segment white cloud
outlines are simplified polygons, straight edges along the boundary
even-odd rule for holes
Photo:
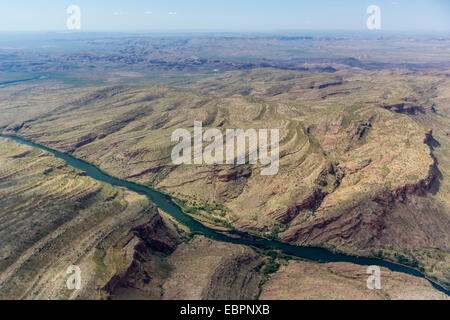
[[[148,10],[143,13],[148,15],[151,14],[153,14],[151,13],[153,12]]]
[[[174,12],[170,12],[167,14],[172,15],[176,15],[178,13]]]

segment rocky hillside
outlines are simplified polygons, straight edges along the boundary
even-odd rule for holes
[[[130,298],[153,299],[253,299],[257,296],[263,275],[256,267],[265,262],[264,257],[247,247],[215,242],[201,237],[190,236],[190,231],[177,224],[167,215],[158,211],[145,197],[96,181],[69,167],[62,161],[43,151],[18,144],[9,139],[0,138],[0,217],[2,225],[0,232],[0,299],[84,299]],[[67,276],[66,271],[70,265],[79,265],[81,272],[81,289],[73,291],[66,287]]]
[[[435,277],[444,285],[450,281],[448,272],[450,219],[448,202],[433,197],[445,198],[444,189],[449,172],[441,170],[446,154],[433,144],[435,140],[442,146],[448,144],[448,133],[443,129],[448,122],[448,116],[438,114],[435,110],[445,110],[446,75],[444,71],[384,71],[347,70],[331,73],[315,73],[299,71],[285,71],[265,68],[246,71],[225,72],[171,86],[161,85],[131,86],[127,85],[86,88],[62,88],[52,81],[41,84],[23,84],[7,91],[0,103],[0,109],[6,112],[0,123],[2,132],[20,135],[94,163],[112,175],[150,185],[176,197],[187,213],[206,223],[220,227],[230,227],[296,244],[324,246],[341,251],[382,257],[413,266]],[[274,176],[260,176],[261,166],[173,165],[169,155],[174,144],[169,139],[176,127],[192,130],[194,120],[202,121],[204,126],[218,128],[280,128],[280,171]],[[435,122],[442,128],[439,137],[435,137]]]
[[[162,211],[157,210],[145,197],[96,181],[69,167],[62,161],[43,151],[19,144],[9,139],[0,137],[0,217],[2,224],[0,232],[0,299],[225,299],[286,298],[356,299],[426,298],[441,299],[446,297],[434,289],[425,280],[383,270],[383,291],[377,293],[363,289],[365,281],[364,267],[345,264],[317,264],[292,260],[273,251],[263,252],[244,246],[218,242],[196,235]],[[69,276],[66,272],[69,265],[78,265],[81,271],[81,290],[67,289],[66,282]],[[336,287],[343,288],[342,282],[349,284],[343,293],[336,292]],[[302,285],[292,287],[299,280]],[[289,285],[284,284],[287,276]]]
[[[367,290],[365,283],[367,279],[366,268],[346,263],[332,263],[320,264],[301,261],[291,261],[285,265],[264,284],[260,297],[261,300],[385,300],[446,300],[450,298],[442,293],[436,292],[426,280],[418,280],[411,276],[397,273],[381,268],[380,290]]]

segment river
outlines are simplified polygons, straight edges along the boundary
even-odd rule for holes
[[[269,249],[277,249],[285,254],[317,262],[348,262],[364,266],[373,265],[385,267],[392,271],[399,272],[427,279],[436,289],[450,296],[450,291],[427,278],[419,271],[409,267],[380,259],[354,256],[333,252],[323,248],[315,247],[297,246],[284,243],[278,241],[268,240],[251,236],[244,232],[234,231],[230,232],[233,236],[228,235],[217,231],[202,224],[183,212],[179,206],[167,195],[143,185],[113,177],[102,171],[97,167],[83,160],[78,159],[68,154],[60,152],[34,142],[16,136],[4,135],[0,134],[0,137],[10,138],[19,143],[44,150],[65,161],[68,165],[80,170],[85,171],[87,176],[100,181],[116,186],[123,187],[145,196],[153,202],[158,207],[171,215],[179,222],[190,228],[193,231],[199,232],[208,237],[218,241]]]
[[[38,80],[46,79],[48,77],[46,76],[41,76],[37,77],[26,79],[15,80],[13,81],[0,82],[0,88],[5,87],[22,83],[27,82]]]

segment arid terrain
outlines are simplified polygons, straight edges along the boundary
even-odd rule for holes
[[[76,40],[69,49],[45,50],[26,48],[15,50],[0,46],[0,84],[0,134],[18,136],[92,163],[111,176],[143,184],[170,195],[188,215],[217,230],[234,230],[295,245],[324,247],[332,251],[382,259],[415,268],[440,285],[450,290],[450,64],[450,39],[400,37],[362,39],[357,37],[225,36],[181,37],[115,38]],[[217,241],[192,232],[141,194],[94,180],[42,150],[22,145],[7,138],[0,138],[0,298],[188,299],[449,299],[424,279],[382,268],[384,284],[381,290],[367,290],[365,266],[347,263],[315,263],[256,248]],[[274,176],[260,175],[261,165],[173,164],[171,133],[178,128],[193,130],[194,121],[201,121],[206,129],[280,129],[280,169]],[[83,288],[73,293],[65,289],[66,268],[73,263],[84,269]]]

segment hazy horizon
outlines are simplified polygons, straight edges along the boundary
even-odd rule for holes
[[[369,5],[378,5],[381,11],[381,29],[376,31],[393,32],[450,33],[450,2],[443,0],[431,0],[398,1],[378,0],[362,1],[352,0],[338,3],[330,0],[321,0],[313,2],[288,0],[272,1],[244,1],[231,0],[226,2],[197,0],[189,2],[178,0],[151,2],[140,0],[130,0],[125,4],[117,0],[108,1],[100,0],[93,3],[86,0],[59,1],[55,0],[25,0],[13,1],[7,0],[0,3],[0,32],[55,32],[67,30],[66,23],[69,16],[66,9],[71,5],[79,6],[81,14],[81,32],[175,32],[189,31],[202,32],[257,32],[324,31],[338,30],[345,31],[367,31],[366,21],[369,16],[366,11]]]

